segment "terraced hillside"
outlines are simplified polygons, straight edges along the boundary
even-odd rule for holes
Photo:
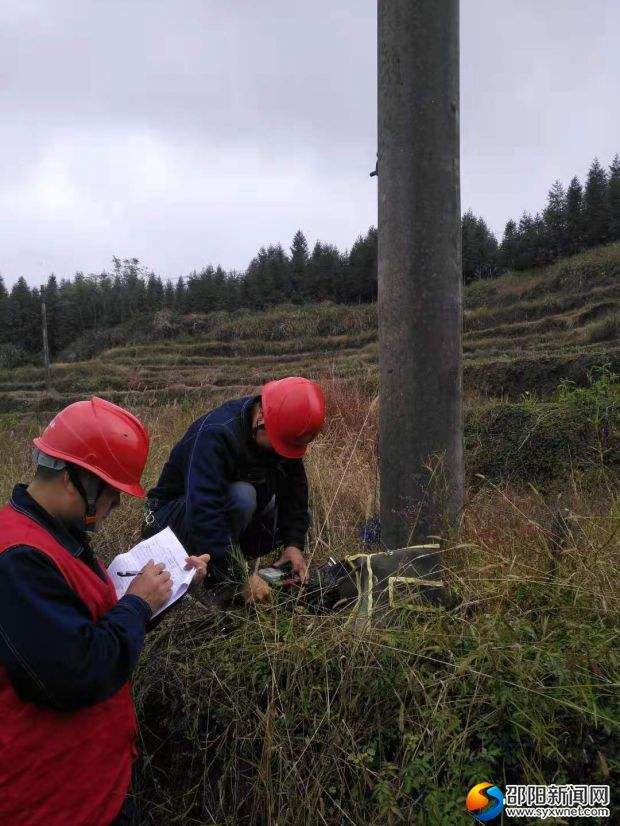
[[[307,306],[283,306],[259,313],[247,311],[178,317],[164,313],[128,328],[99,332],[91,336],[90,347],[96,354],[88,360],[77,360],[77,354],[89,350],[80,341],[65,354],[66,361],[52,365],[51,386],[46,389],[43,369],[35,366],[0,371],[0,411],[45,411],[94,393],[135,406],[158,404],[177,399],[207,396],[211,400],[253,388],[265,380],[287,374],[303,374],[316,377],[352,378],[374,390],[377,382],[377,314],[375,305],[341,306],[327,303]],[[507,274],[499,279],[475,282],[467,287],[464,324],[465,385],[467,398],[493,397],[518,398],[528,390],[544,394],[566,378],[583,385],[592,366],[608,364],[618,373],[620,365],[620,243],[585,252],[540,271]]]

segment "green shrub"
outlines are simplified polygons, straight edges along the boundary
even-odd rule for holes
[[[491,303],[495,303],[498,293],[498,286],[494,281],[486,279],[479,279],[467,285],[464,290],[464,303],[466,308],[476,308]]]
[[[616,375],[604,366],[588,372],[588,387],[580,387],[573,381],[564,379],[551,402],[542,402],[530,393],[526,393],[520,402],[491,404],[470,408],[466,417],[465,442],[468,468],[472,478],[478,474],[496,483],[508,481],[517,484],[533,484],[540,486],[564,485],[573,471],[583,472],[605,470],[616,473],[620,467],[617,439],[613,436],[620,426],[620,396]]]
[[[476,390],[480,396],[518,398],[527,390],[534,390],[542,395],[552,395],[561,381],[568,380],[574,382],[576,386],[588,386],[588,374],[593,368],[608,363],[614,372],[620,371],[620,347],[602,352],[557,351],[548,353],[542,352],[533,356],[515,356],[504,351],[498,354],[492,361],[489,353],[484,353],[483,359],[466,361],[464,367],[464,378],[465,386]]]

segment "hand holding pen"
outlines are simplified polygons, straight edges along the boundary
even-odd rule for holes
[[[125,576],[135,576],[126,593],[135,595],[145,600],[153,613],[166,604],[172,594],[172,580],[170,574],[163,563],[155,564],[153,560],[149,560],[142,570],[135,573],[129,572],[121,572]]]
[[[186,567],[187,568],[195,567],[196,573],[194,581],[200,584],[206,576],[208,563],[211,555],[205,554],[200,556],[191,556],[187,558]],[[127,571],[125,572],[117,572],[116,575],[122,577],[132,577],[139,576],[143,571]]]

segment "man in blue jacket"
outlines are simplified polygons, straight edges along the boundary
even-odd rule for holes
[[[207,413],[193,423],[172,451],[155,487],[149,491],[143,533],[147,537],[169,525],[190,554],[210,556],[209,582],[217,582],[233,578],[231,551],[232,545],[239,545],[246,558],[255,559],[281,547],[282,551],[276,565],[290,562],[295,573],[303,579],[306,575],[306,565],[303,554],[309,523],[307,479],[302,459],[308,445],[318,434],[325,421],[325,401],[318,384],[301,377],[289,377],[265,384],[260,394],[229,401]],[[250,574],[245,598],[260,600],[268,596],[269,588],[256,574]]]

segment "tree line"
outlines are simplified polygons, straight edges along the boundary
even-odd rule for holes
[[[52,357],[86,331],[110,327],[166,309],[182,314],[265,307],[284,302],[300,303],[328,300],[344,303],[374,302],[377,292],[377,231],[373,226],[344,253],[331,244],[318,241],[311,250],[301,229],[296,233],[288,251],[279,244],[261,248],[244,272],[228,272],[219,267],[208,266],[176,281],[165,281],[134,259],[113,259],[112,271],[93,274],[78,273],[71,279],[58,280],[53,274],[42,287],[30,288],[22,276],[8,292],[0,276],[0,346],[17,363],[20,354],[34,354],[42,351],[41,302],[46,301],[49,345]],[[463,279],[466,283],[479,278],[493,278],[507,269],[521,270],[546,264],[589,247],[620,239],[620,158],[616,155],[607,172],[596,159],[591,165],[584,187],[575,176],[565,190],[558,180],[552,186],[545,209],[533,216],[525,212],[519,221],[509,220],[500,245],[484,220],[470,210],[462,216]]]
[[[251,308],[261,309],[282,302],[300,303],[327,300],[345,303],[371,302],[376,298],[377,280],[377,230],[373,227],[354,243],[350,251],[342,253],[333,245],[318,241],[311,251],[301,229],[295,235],[288,253],[280,244],[261,248],[244,273],[224,271],[222,267],[209,266],[173,281],[164,281],[134,258],[124,260],[114,257],[112,271],[89,275],[79,272],[72,278],[59,281],[53,274],[42,287],[30,288],[24,277],[19,277],[9,293],[0,275],[0,364],[19,364],[21,355],[41,353],[42,347],[41,303],[45,301],[50,354],[55,356],[86,331],[111,327],[167,309],[182,314]]]
[[[477,217],[469,210],[462,218],[463,279],[467,283],[478,278],[494,277],[507,270],[523,270],[546,265],[559,258],[574,254],[588,248],[620,239],[620,157],[616,154],[607,171],[596,158],[591,164],[584,187],[577,176],[573,177],[566,189],[558,179],[549,190],[546,207],[534,215],[525,211],[518,222],[512,219],[508,221],[500,245],[482,218]]]

